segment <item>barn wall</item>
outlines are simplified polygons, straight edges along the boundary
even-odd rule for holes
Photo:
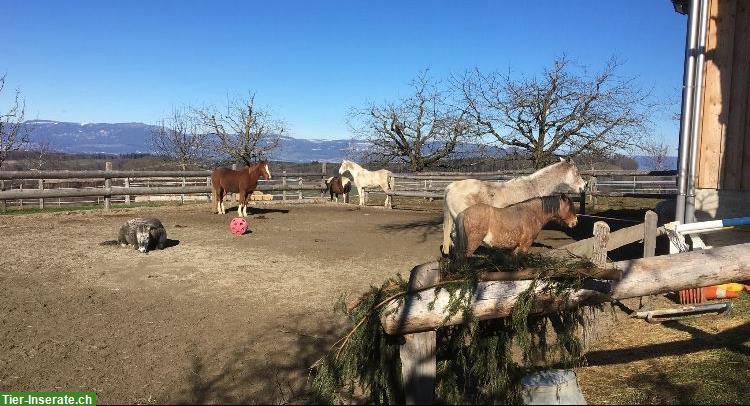
[[[750,90],[750,1],[742,0],[710,0],[710,7],[703,95],[703,106],[696,185],[698,188],[737,192],[750,192],[750,101],[748,97]]]

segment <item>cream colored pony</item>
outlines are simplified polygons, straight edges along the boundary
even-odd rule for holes
[[[474,179],[463,180],[450,183],[445,189],[444,200],[443,244],[441,248],[444,255],[448,255],[453,244],[454,222],[456,216],[470,206],[481,203],[498,208],[506,207],[532,198],[552,195],[557,193],[580,192],[584,190],[586,183],[579,174],[576,166],[572,161],[560,158],[561,162],[556,163],[541,169],[529,175],[515,178],[505,182],[482,181]]]
[[[375,171],[370,171],[363,168],[354,162],[347,160],[343,160],[339,170],[339,174],[342,175],[347,171],[351,174],[353,182],[358,191],[359,199],[359,205],[364,205],[364,193],[362,192],[362,188],[369,188],[379,186],[385,192],[390,192],[390,186],[387,180],[391,174],[390,171],[383,169]],[[386,194],[385,206],[387,207],[390,203],[391,197]]]

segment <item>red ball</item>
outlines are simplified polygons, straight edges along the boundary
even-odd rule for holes
[[[231,221],[229,225],[230,230],[232,234],[240,236],[246,233],[248,229],[248,225],[247,221],[243,218],[239,217],[234,217]]]

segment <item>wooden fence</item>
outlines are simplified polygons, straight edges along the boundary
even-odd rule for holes
[[[590,171],[581,171],[581,175],[587,180],[588,184],[585,194],[592,204],[596,204],[597,197],[645,197],[668,198],[673,197],[677,194],[676,171],[635,171],[613,170],[592,170]],[[530,171],[504,171],[500,172],[472,172],[468,173],[446,172],[437,172],[413,174],[405,173],[394,173],[390,178],[391,191],[385,193],[392,197],[391,202],[396,197],[415,197],[427,199],[442,199],[447,185],[455,181],[467,179],[478,179],[488,181],[506,181],[518,176],[527,175]],[[366,199],[370,193],[384,193],[379,189],[368,189],[364,191]]]
[[[8,205],[15,205],[20,208],[31,205],[43,208],[50,204],[60,206],[72,204],[103,204],[108,210],[112,203],[130,204],[134,201],[133,196],[145,196],[147,200],[209,200],[211,191],[210,170],[187,171],[132,171],[112,170],[109,161],[104,170],[94,171],[0,171],[0,210],[5,211]],[[322,197],[325,186],[324,180],[327,176],[325,163],[319,172],[294,173],[283,171],[270,180],[260,179],[257,190],[268,195],[274,200],[299,200]]]

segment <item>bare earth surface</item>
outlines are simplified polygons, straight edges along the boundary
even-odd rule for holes
[[[305,401],[306,370],[343,331],[343,317],[331,311],[340,293],[356,294],[398,272],[406,276],[412,266],[434,259],[439,252],[442,220],[438,212],[392,210],[328,204],[290,205],[268,205],[253,210],[249,219],[251,233],[239,238],[230,234],[227,226],[234,213],[213,216],[204,205],[119,210],[9,216],[0,216],[0,285],[3,293],[0,303],[0,390],[94,390],[105,403],[192,402],[271,402]],[[158,216],[177,245],[144,255],[130,249],[98,244],[115,238],[119,226],[131,217]]]
[[[254,207],[248,220],[252,233],[237,238],[229,233],[227,225],[235,212],[222,216],[211,214],[205,205],[46,214],[0,216],[0,391],[47,390],[96,390],[100,403],[299,403],[313,400],[306,389],[309,368],[345,329],[343,317],[331,311],[340,293],[356,294],[398,272],[407,277],[411,266],[435,259],[439,252],[442,219],[439,211],[384,210],[375,206],[361,209],[353,205],[316,204],[290,205]],[[703,362],[710,350],[724,344],[745,351],[746,317],[706,320],[700,325],[653,326],[625,319],[608,337],[601,339],[589,357],[589,366],[578,371],[580,384],[590,402],[679,402],[694,399],[681,396],[696,384],[693,375],[676,380],[667,373],[690,353],[696,362]],[[130,218],[148,216],[159,217],[167,228],[173,246],[146,255],[117,246],[98,244],[115,238],[119,226]],[[544,230],[538,242],[555,247],[571,241],[560,231]],[[727,329],[738,333],[715,344],[710,335]],[[749,401],[740,391],[725,401]],[[748,376],[745,362],[737,376]]]

